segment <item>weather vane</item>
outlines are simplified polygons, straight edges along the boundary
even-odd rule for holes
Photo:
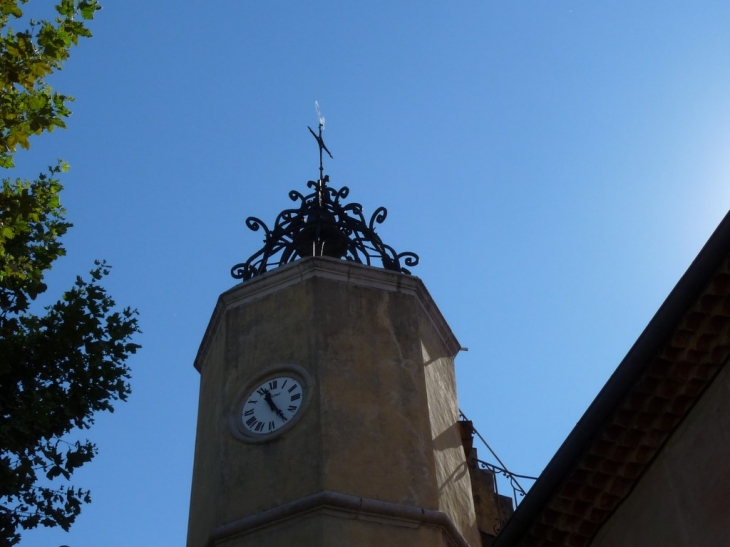
[[[320,108],[318,102],[315,100],[315,106],[318,119],[318,133],[314,132],[311,127],[307,126],[309,130],[317,141],[319,148],[319,167],[320,175],[319,179],[321,184],[325,183],[323,171],[323,156],[322,151],[325,150],[332,160],[333,156],[324,143],[322,136],[322,132],[325,124],[325,119],[321,114]]]

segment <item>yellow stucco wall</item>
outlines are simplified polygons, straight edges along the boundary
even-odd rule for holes
[[[203,547],[215,529],[325,491],[446,513],[468,544],[479,546],[468,475],[456,423],[458,416],[453,358],[459,346],[418,278],[325,258],[305,259],[240,285],[222,295],[195,364],[202,373],[188,541],[188,547]],[[319,510],[233,537],[218,545],[346,545],[342,536],[367,538],[351,545],[447,545],[442,528],[405,519],[356,516],[353,512]],[[313,380],[313,392],[301,420],[282,435],[266,443],[249,444],[231,435],[228,420],[243,386],[263,370],[288,363],[304,367]]]

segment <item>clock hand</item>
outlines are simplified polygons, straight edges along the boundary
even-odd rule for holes
[[[276,411],[277,407],[273,401],[271,394],[268,390],[264,389],[264,399],[272,411]]]
[[[284,415],[282,411],[280,409],[276,408],[275,411],[278,416],[283,420],[281,421],[287,421],[287,419]]]
[[[268,390],[264,390],[265,392],[264,399],[267,403],[272,411],[277,415],[284,421],[288,420],[283,413],[276,405],[273,401],[271,394]]]

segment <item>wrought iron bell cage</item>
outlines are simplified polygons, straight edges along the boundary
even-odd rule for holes
[[[317,181],[308,181],[307,187],[314,191],[306,196],[295,190],[289,191],[289,197],[298,206],[281,211],[271,229],[259,218],[247,217],[246,226],[253,231],[264,230],[264,245],[247,260],[232,267],[231,274],[236,279],[247,280],[290,262],[309,256],[326,256],[374,266],[374,261],[380,261],[384,269],[410,274],[409,268],[419,265],[419,257],[413,252],[397,253],[391,246],[384,244],[375,230],[375,226],[384,222],[387,216],[386,207],[378,207],[367,222],[360,203],[344,203],[349,193],[349,188],[345,186],[338,190],[328,186],[329,176],[324,174],[323,163],[323,151],[332,157],[322,138],[324,123],[318,108],[319,132],[308,129],[318,142],[320,161],[319,169],[320,175]]]

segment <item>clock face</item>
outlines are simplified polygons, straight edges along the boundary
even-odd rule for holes
[[[282,435],[294,426],[303,416],[308,406],[314,390],[314,380],[306,369],[296,364],[275,364],[264,369],[258,374],[250,378],[234,398],[228,414],[229,429],[233,436],[242,442],[255,444],[268,442]]]
[[[289,375],[282,374],[268,378],[250,391],[244,399],[240,414],[241,424],[247,433],[255,436],[268,435],[277,431],[290,423],[299,414],[304,398],[304,390],[300,381]]]

